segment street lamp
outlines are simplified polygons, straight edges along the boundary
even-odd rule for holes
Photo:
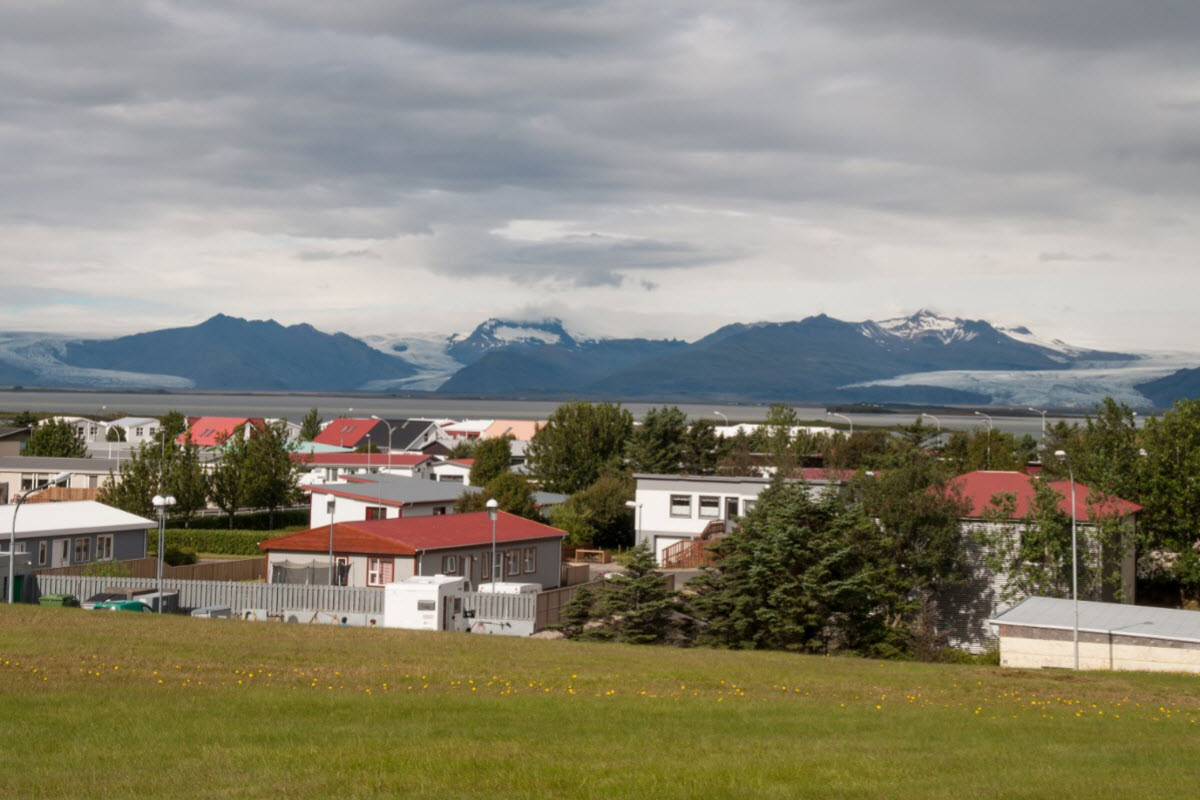
[[[928,417],[931,419],[933,419],[937,427],[938,432],[940,433],[942,426],[939,418],[931,414],[923,412],[919,415],[922,417]]]
[[[1046,417],[1047,411],[1038,409],[1032,407],[1028,407],[1027,410],[1041,415],[1042,419],[1042,438],[1045,439],[1046,435],[1046,426],[1047,428]]]
[[[159,523],[159,532],[157,557],[157,576],[158,614],[163,613],[164,600],[162,578],[165,550],[165,519],[166,509],[176,504],[176,498],[171,495],[155,495],[152,499],[152,504],[157,511]]]
[[[1064,450],[1057,450],[1055,456],[1065,461],[1068,467],[1070,482],[1072,530],[1072,589],[1074,613],[1073,641],[1074,657],[1074,669],[1079,670],[1079,606],[1077,580],[1077,532],[1076,497],[1073,470],[1069,456]]]
[[[385,420],[376,415],[371,415],[371,419],[381,422],[387,427],[389,435],[388,438],[388,457],[387,468],[389,473],[391,472],[392,462],[391,456],[392,452],[392,438],[394,427]]]
[[[334,531],[334,517],[336,505],[336,498],[331,495],[327,500],[326,507],[329,518],[329,585],[334,585],[334,558],[333,553]]]
[[[488,517],[491,522],[492,532],[492,550],[491,557],[492,561],[491,578],[492,591],[494,594],[497,590],[498,574],[498,565],[496,553],[496,530],[499,504],[495,498],[490,498],[486,503],[487,513]]]
[[[846,415],[834,412],[827,411],[827,417],[837,417],[846,420],[849,425],[849,436],[853,437],[853,422],[851,418]]]
[[[986,468],[990,471],[990,452],[992,436],[992,418],[988,415],[980,411],[974,411],[974,414],[985,418],[987,425],[988,433],[988,437],[986,453]]]
[[[642,505],[643,504],[632,500],[625,502],[625,506],[635,510],[635,545],[640,543],[640,521]]]
[[[69,480],[71,473],[63,472],[52,477],[44,484],[30,490],[19,497],[14,508],[8,548],[9,564],[7,591],[7,602],[11,605],[14,601],[15,563],[15,542],[17,515],[22,504],[32,495],[40,492]]]
[[[722,412],[714,410],[712,413],[715,415],[719,416],[723,419],[725,428],[729,428],[729,421],[727,416]]]

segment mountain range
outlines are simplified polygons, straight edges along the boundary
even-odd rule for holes
[[[431,391],[446,394],[502,398],[546,398],[577,397],[655,401],[788,402],[901,402],[947,404],[988,404],[995,395],[971,382],[946,380],[947,375],[970,374],[1011,375],[1083,374],[1089,370],[1119,373],[1142,360],[1136,355],[1087,349],[1040,339],[1024,327],[1003,328],[984,321],[950,318],[923,310],[906,317],[853,323],[819,315],[795,321],[727,325],[691,343],[674,339],[593,339],[568,332],[560,320],[486,320],[467,335],[411,337],[368,336],[364,339],[322,332],[306,324],[290,326],[218,315],[198,325],[105,339],[86,340],[30,334],[0,334],[0,384],[66,388],[136,388],[301,391]],[[1159,405],[1174,390],[1169,382],[1156,394],[1141,395]],[[1167,371],[1143,376],[1162,379]]]

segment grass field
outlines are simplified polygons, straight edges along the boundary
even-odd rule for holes
[[[700,650],[680,650],[371,629],[265,624],[19,606],[0,608],[0,798],[305,798],[422,796],[452,798],[1000,797],[1182,797],[1194,795],[1200,774],[1200,679],[1182,675],[1074,674]]]

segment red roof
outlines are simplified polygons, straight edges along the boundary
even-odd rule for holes
[[[426,461],[431,460],[431,456],[423,454],[401,453],[319,453],[315,454],[295,453],[293,458],[307,465],[326,466],[385,467],[389,465],[396,467],[410,467],[418,465]]]
[[[248,422],[255,428],[261,429],[265,424],[262,418],[204,416],[194,419],[191,423],[188,431],[178,437],[177,442],[181,444],[185,443],[189,434],[193,443],[200,446],[213,447],[220,445],[226,438],[236,433],[240,434]]]
[[[361,440],[377,426],[381,424],[377,419],[362,419],[338,418],[329,423],[313,440],[312,442],[334,446],[357,447]],[[386,446],[386,441],[379,441],[378,446]]]
[[[848,482],[855,477],[855,470],[839,470],[823,468],[803,468],[801,471],[803,479],[807,481],[822,480],[844,482]]]
[[[493,528],[486,511],[470,513],[335,523],[333,527],[334,551],[340,553],[412,555],[422,551],[491,545]],[[497,544],[565,537],[565,531],[499,511],[495,528]],[[268,551],[329,552],[329,526],[321,527],[286,535],[262,542],[259,547]]]
[[[1012,471],[974,471],[954,478],[949,482],[950,489],[957,489],[970,505],[971,517],[981,517],[996,495],[1011,493],[1016,499],[1014,518],[1023,518],[1028,514],[1035,491],[1033,478],[1025,473]],[[1115,497],[1102,498],[1101,492],[1095,492],[1085,485],[1075,482],[1075,500],[1077,516],[1081,519],[1089,519],[1113,516],[1123,517],[1141,511],[1142,507],[1136,503]],[[1060,480],[1049,482],[1049,486],[1061,496],[1059,507],[1063,514],[1071,515],[1070,481]]]

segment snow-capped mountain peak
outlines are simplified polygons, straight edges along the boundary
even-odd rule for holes
[[[875,325],[884,332],[898,338],[911,340],[920,337],[936,338],[944,344],[948,344],[959,341],[969,341],[977,335],[976,331],[969,329],[969,323],[959,318],[951,318],[939,315],[927,309],[922,309],[909,316],[877,321]]]

